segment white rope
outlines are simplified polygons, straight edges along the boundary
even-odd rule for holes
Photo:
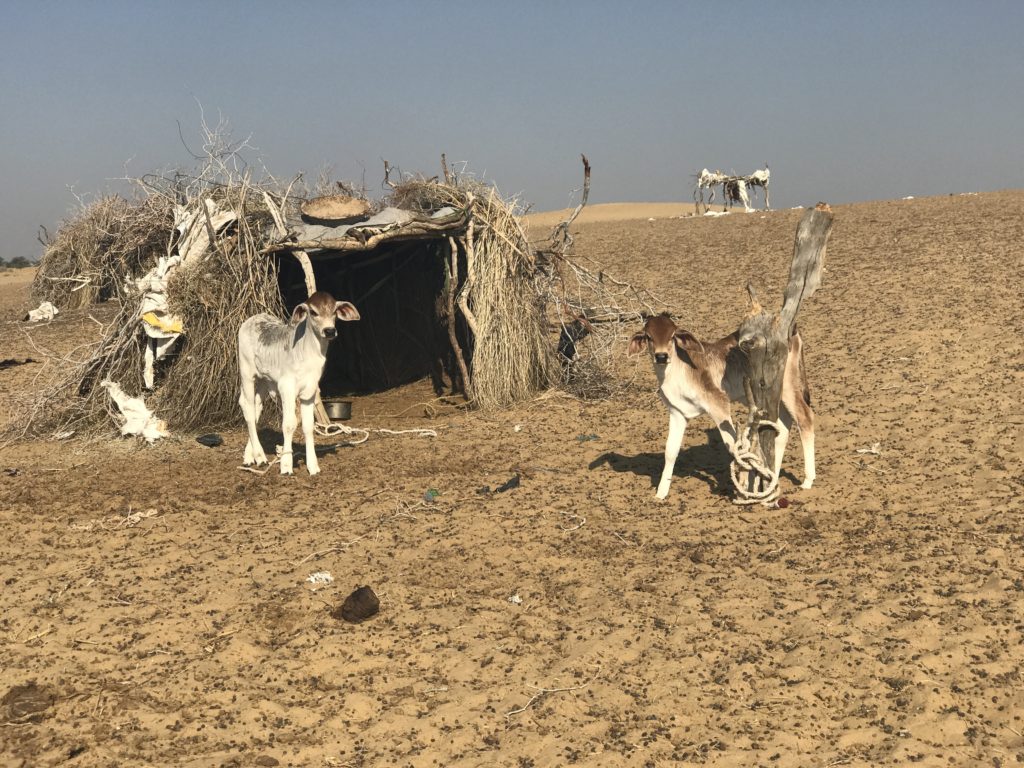
[[[425,437],[437,437],[436,431],[431,429],[419,429],[393,430],[381,428],[365,429],[339,424],[322,425],[316,422],[313,429],[317,435],[325,437],[335,437],[339,435],[355,435],[356,439],[348,441],[348,445],[358,445],[368,441],[371,432],[392,435],[413,434]],[[277,455],[264,469],[257,469],[250,466],[239,466],[238,469],[261,475],[266,474],[274,464],[278,463],[283,455],[291,455],[293,451],[284,451],[281,445],[276,448]]]
[[[752,420],[734,445],[733,460],[730,466],[730,475],[738,497],[733,499],[733,503],[739,505],[751,505],[759,503],[767,506],[773,503],[779,496],[779,475],[764,465],[759,453],[753,449],[751,438],[756,428],[762,424],[769,424],[775,428],[777,433],[781,433],[781,424]]]
[[[316,422],[314,429],[316,434],[325,437],[335,437],[339,435],[358,435],[357,439],[347,441],[351,445],[357,445],[367,441],[369,438],[369,431],[338,424],[322,425]]]
[[[355,436],[355,439],[348,441],[348,445],[358,445],[367,441],[371,433],[395,435],[410,434],[425,437],[437,437],[436,430],[419,428],[400,430],[394,430],[379,428],[363,429],[340,424],[331,424],[327,425],[315,424],[315,433],[324,437],[335,437],[341,435]]]

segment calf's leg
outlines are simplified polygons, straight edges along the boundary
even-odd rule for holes
[[[283,448],[281,458],[281,474],[293,474],[293,436],[297,424],[296,411],[296,393],[294,385],[290,382],[283,381],[278,383],[278,388],[282,413]]]
[[[243,456],[243,463],[247,466],[254,464],[267,464],[267,459],[258,438],[257,423],[259,416],[260,407],[257,403],[256,383],[251,377],[242,377],[241,381],[239,402],[247,427],[248,437]]]
[[[300,399],[300,408],[302,428],[305,444],[307,470],[310,475],[317,475],[320,471],[315,450],[314,420],[315,414],[315,393],[314,396],[306,399]]]
[[[668,494],[676,460],[683,441],[687,421],[681,412],[669,406],[669,428],[665,450],[665,461],[663,470],[655,498],[665,499]]]

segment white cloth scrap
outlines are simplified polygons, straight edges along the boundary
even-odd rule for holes
[[[128,396],[118,384],[109,380],[105,380],[99,385],[107,390],[108,394],[122,415],[124,422],[121,427],[121,434],[126,436],[131,435],[140,436],[150,443],[169,435],[165,422],[161,419],[156,418],[141,398],[135,398]]]
[[[155,383],[154,364],[168,353],[183,330],[182,320],[171,313],[168,306],[167,289],[170,278],[178,266],[187,266],[195,262],[205,255],[211,245],[207,217],[201,209],[189,209],[182,206],[175,206],[175,229],[179,235],[176,254],[172,256],[161,256],[153,269],[135,281],[136,288],[142,295],[139,311],[143,329],[147,336],[144,363],[144,381],[146,389],[153,389]],[[221,211],[214,200],[207,199],[203,201],[214,233],[218,233],[237,218],[237,214],[230,210]]]
[[[43,301],[37,309],[29,311],[25,319],[31,322],[48,321],[53,319],[59,312],[58,308],[48,301]]]

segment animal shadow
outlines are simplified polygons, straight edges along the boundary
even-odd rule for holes
[[[705,482],[713,494],[721,496],[731,495],[732,491],[729,469],[729,454],[716,429],[706,429],[705,440],[683,448],[678,455],[673,472],[673,478],[691,477]],[[607,451],[590,463],[587,468],[593,470],[606,465],[616,472],[625,472],[648,477],[652,488],[656,488],[664,465],[664,453],[642,453],[631,456]]]
[[[283,434],[280,430],[264,427],[258,429],[258,436],[265,453],[271,461],[276,455],[276,447],[283,445]],[[302,438],[301,431],[297,429],[293,439],[293,456],[296,467],[305,465],[305,444]],[[317,456],[331,455],[335,454],[339,448],[353,447],[346,443],[337,443],[335,444],[317,444],[316,449]]]

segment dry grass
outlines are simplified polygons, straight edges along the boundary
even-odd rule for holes
[[[32,299],[38,302],[48,300],[62,309],[83,307],[102,301],[125,298],[125,278],[143,271],[161,255],[166,253],[168,242],[166,235],[172,225],[173,209],[158,197],[143,196],[139,201],[132,202],[113,194],[81,207],[79,212],[64,222],[53,239],[46,244],[32,287]]]
[[[470,273],[460,291],[475,322],[475,344],[472,357],[474,403],[483,408],[503,407],[528,398],[542,389],[553,385],[583,399],[600,399],[611,395],[621,383],[614,373],[626,331],[646,315],[662,311],[667,305],[647,290],[615,278],[599,263],[576,257],[568,225],[563,221],[544,239],[531,244],[518,201],[501,199],[493,187],[448,172],[443,179],[408,178],[394,186],[391,205],[431,213],[447,205],[461,210],[473,203],[473,224],[461,241]],[[560,341],[568,334],[577,339],[571,360],[557,354]],[[587,330],[581,339],[575,326],[582,317]]]
[[[237,157],[241,147],[220,139],[217,130],[207,130],[206,159],[195,173],[145,177],[136,181],[143,195],[134,204],[119,198],[106,198],[65,224],[45,256],[34,286],[66,285],[73,280],[56,280],[56,276],[89,278],[88,286],[72,294],[75,302],[112,298],[119,302],[119,311],[86,359],[61,361],[55,380],[28,405],[26,421],[17,427],[20,434],[52,435],[72,432],[84,436],[109,431],[112,425],[110,401],[99,383],[107,379],[118,382],[129,396],[145,394],[148,407],[180,430],[237,420],[236,330],[245,317],[260,312],[283,314],[275,260],[260,252],[274,237],[272,218],[262,193],[266,189],[280,206],[288,206],[288,190],[271,178],[257,183]],[[207,198],[237,213],[237,220],[216,234],[205,254],[195,263],[179,267],[170,277],[167,292],[170,312],[181,319],[185,332],[166,359],[158,363],[155,393],[143,392],[143,359],[148,338],[141,329],[140,292],[134,280],[149,271],[161,256],[174,254],[182,234],[174,226],[187,213],[203,209]]]

